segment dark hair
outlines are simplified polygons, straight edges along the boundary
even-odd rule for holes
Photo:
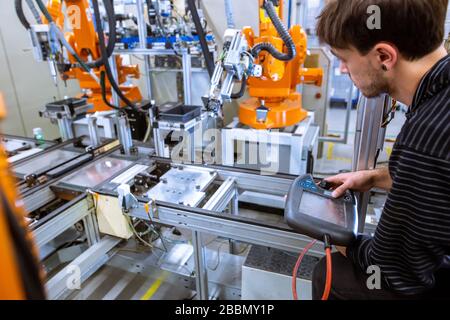
[[[389,42],[396,46],[403,57],[409,60],[416,60],[430,53],[439,47],[443,42],[448,0],[331,0],[326,6],[318,18],[317,27],[317,34],[320,41],[339,49],[347,49],[353,46],[362,54],[367,54],[378,42]],[[380,16],[381,28],[369,28],[367,23],[373,12],[367,9],[374,4],[380,8]]]

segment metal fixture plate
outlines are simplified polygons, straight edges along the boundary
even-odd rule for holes
[[[14,139],[2,139],[1,141],[3,144],[7,152],[12,152],[16,151],[25,147],[34,147],[35,144],[29,142],[29,141]]]
[[[76,152],[65,150],[57,149],[52,151],[51,151],[18,165],[13,169],[16,174],[25,176],[31,174],[37,174],[40,172],[46,171],[56,167],[80,155],[78,152]]]
[[[212,183],[217,175],[213,170],[209,171],[205,170],[198,170],[194,168],[186,168],[184,167],[181,169],[172,168],[160,178],[160,182],[147,193],[148,198],[176,204],[182,204],[187,206],[196,207],[202,200],[205,196],[204,190]]]
[[[131,161],[109,157],[105,157],[96,161],[89,165],[69,175],[61,180],[62,183],[73,185],[81,187],[92,188],[102,183],[113,176],[129,166],[133,164]]]
[[[14,163],[18,161],[41,152],[45,150],[44,149],[38,148],[32,148],[30,149],[25,151],[21,151],[21,152],[15,155],[8,158],[7,161],[10,163]]]

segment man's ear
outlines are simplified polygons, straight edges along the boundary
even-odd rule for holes
[[[379,64],[379,68],[388,71],[392,70],[398,62],[399,55],[398,50],[394,45],[387,43],[382,42],[375,45],[372,51],[375,55],[376,63]]]

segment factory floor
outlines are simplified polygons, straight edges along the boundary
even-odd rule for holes
[[[133,300],[167,299],[182,300],[197,299],[195,288],[194,265],[192,255],[192,247],[189,241],[190,233],[183,230],[181,238],[184,242],[174,241],[163,243],[159,240],[155,242],[155,247],[151,249],[131,241],[120,246],[109,262],[83,283],[81,288],[68,295],[65,299],[99,299],[112,300],[116,299]],[[202,240],[206,246],[206,262],[208,273],[210,299],[241,299],[241,270],[249,249],[249,245],[237,243],[235,254],[230,254],[230,241],[211,236]],[[353,142],[355,134],[355,127],[356,111],[352,110],[351,117],[348,144],[324,143],[323,150],[323,157],[315,162],[315,175],[326,176],[338,173],[342,171],[350,171],[353,152]],[[387,130],[385,147],[379,158],[379,165],[386,165],[391,152],[393,143],[405,119],[404,113],[399,111]],[[345,109],[333,108],[328,113],[329,133],[338,135],[343,133],[344,127]],[[386,195],[382,193],[375,193],[371,199],[368,212],[369,216],[379,217]],[[281,216],[272,215],[271,219],[282,219]],[[253,214],[249,210],[246,214]],[[171,254],[176,251],[176,255]]]
[[[197,299],[195,288],[194,263],[189,231],[182,230],[184,242],[175,243],[167,241],[170,237],[166,232],[164,236],[166,240],[164,245],[159,239],[151,249],[131,240],[119,246],[113,257],[86,281],[82,285],[81,289],[73,291],[65,298],[71,300],[146,300],[190,300]],[[212,236],[204,236],[203,241],[206,247],[206,265],[208,276],[210,299],[229,300],[240,299],[241,290],[240,289],[241,269],[250,246],[245,244],[235,243],[235,254],[230,254],[230,241]]]

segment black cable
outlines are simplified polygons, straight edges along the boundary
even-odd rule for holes
[[[199,39],[203,55],[204,56],[207,70],[210,77],[211,78],[214,72],[215,65],[213,56],[209,50],[206,40],[206,35],[202,27],[200,19],[195,2],[195,0],[187,0],[188,9],[191,13],[193,20]]]
[[[24,27],[24,28],[28,30],[31,28],[29,23],[26,18],[23,11],[22,0],[15,0],[15,7],[16,13],[21,23]]]
[[[104,39],[103,29],[101,25],[100,12],[98,0],[91,0],[94,8],[94,14],[97,27],[97,31],[99,39],[99,43],[101,54],[101,58],[103,62],[107,76],[112,88],[117,94],[121,100],[125,102],[125,104],[135,111],[140,112],[137,106],[132,103],[122,92],[114,78],[108,61],[106,49]]]
[[[110,57],[111,57],[114,51],[117,38],[116,31],[116,19],[115,15],[114,6],[112,0],[103,0],[104,5],[107,16],[108,23],[109,35],[108,42],[106,50],[108,59]],[[104,65],[102,63],[102,59],[100,58],[99,57],[98,61],[94,62],[94,64],[98,63],[98,66]]]
[[[381,150],[382,149],[377,149],[376,155],[374,161],[374,169],[376,168],[378,160]]]
[[[45,6],[41,0],[36,0],[37,3],[39,8],[45,17],[48,21],[49,22],[53,22],[53,18],[52,17]]]
[[[0,206],[3,208],[14,248],[15,257],[17,265],[18,266],[23,286],[27,299],[39,300],[43,300],[46,298],[44,289],[39,272],[39,265],[36,257],[32,254],[32,249],[27,239],[25,230],[21,227],[16,217],[3,193],[0,192],[1,204]]]
[[[241,87],[238,93],[232,93],[230,97],[233,99],[237,99],[242,98],[245,93],[247,84],[247,77],[244,76],[241,82]]]
[[[295,45],[291,36],[282,22],[276,12],[273,4],[271,0],[265,0],[263,6],[269,17],[271,21],[274,25],[279,35],[283,41],[286,46],[288,51],[287,54],[278,51],[271,43],[267,42],[260,43],[254,46],[251,51],[253,56],[257,57],[261,51],[266,51],[270,53],[275,59],[283,61],[289,61],[293,59],[296,55],[296,50]]]
[[[100,83],[102,99],[105,104],[109,107],[122,113],[123,112],[124,112],[123,108],[121,108],[110,103],[107,98],[106,93],[105,73],[105,71],[101,71],[100,76]]]
[[[116,43],[117,38],[116,29],[116,17],[114,7],[112,0],[103,0],[104,5],[107,17],[109,33],[108,41],[106,51],[108,59],[111,57],[114,51]],[[103,66],[103,58],[99,58],[92,62],[85,62],[91,68],[98,68]]]

